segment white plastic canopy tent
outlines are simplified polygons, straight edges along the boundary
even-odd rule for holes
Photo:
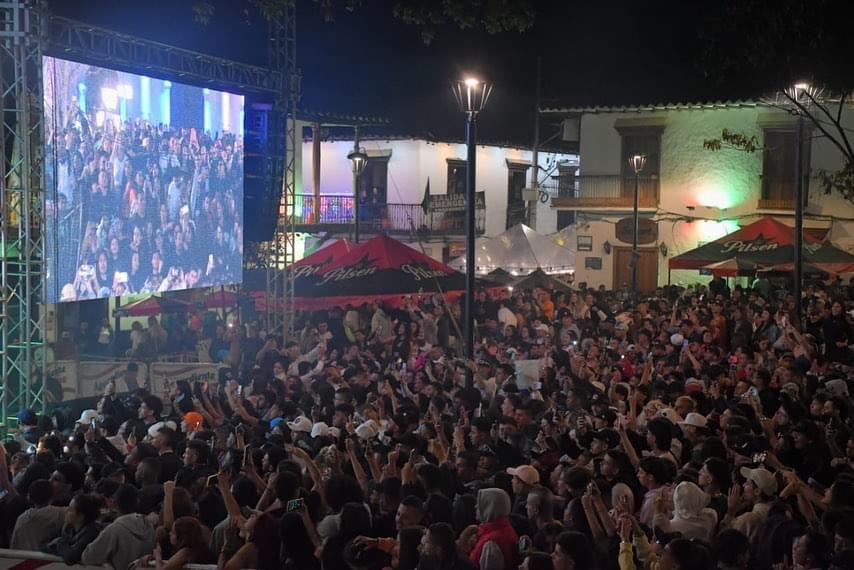
[[[498,268],[502,268],[514,275],[526,275],[539,268],[548,274],[570,273],[575,267],[575,252],[559,245],[549,237],[543,235],[523,224],[519,224],[493,238],[479,238],[476,242],[476,270],[478,274],[486,274]],[[465,271],[466,260],[465,255],[452,260],[450,266]]]

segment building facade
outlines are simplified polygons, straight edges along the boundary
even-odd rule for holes
[[[465,232],[463,214],[466,168],[466,144],[433,141],[420,138],[372,138],[362,138],[359,145],[370,158],[359,180],[361,238],[383,231],[405,242],[418,242],[431,257],[446,261],[463,253]],[[354,215],[352,165],[347,155],[353,150],[353,140],[325,140],[316,148],[311,139],[306,139],[302,146],[301,192],[297,207],[299,230],[307,232],[323,232],[340,237],[352,236]],[[494,236],[514,225],[528,220],[522,191],[532,185],[531,149],[478,144],[476,163],[476,188],[478,192],[477,227],[479,235]],[[578,155],[540,151],[538,158],[540,166],[539,181],[548,181],[561,169],[578,165]],[[542,233],[553,233],[569,222],[545,200],[536,202],[536,229]],[[320,203],[315,199],[315,183],[319,180]],[[314,166],[316,156],[319,163],[319,169]]]
[[[550,188],[552,210],[575,213],[578,245],[576,280],[594,286],[619,287],[631,281],[632,210],[636,184],[641,218],[639,237],[639,287],[648,291],[666,283],[691,283],[706,279],[695,271],[668,271],[668,259],[721,237],[761,216],[770,215],[789,225],[793,225],[797,178],[798,118],[782,109],[753,102],[640,107],[555,109],[542,112],[549,117],[563,117],[577,127],[580,144],[579,171],[566,171]],[[838,148],[805,120],[803,151],[807,189],[805,230],[828,236],[837,245],[851,251],[854,233],[854,206],[837,195],[826,195],[819,190],[818,170],[837,170],[844,164]],[[720,150],[709,150],[704,142],[720,138],[724,129],[755,138],[759,148],[753,153],[723,145]],[[629,156],[640,153],[648,157],[644,169],[636,176],[629,163]],[[854,111],[844,108],[842,124],[854,128]]]

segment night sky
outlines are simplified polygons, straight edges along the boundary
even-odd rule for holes
[[[632,104],[748,98],[763,94],[778,79],[780,70],[756,69],[718,70],[704,34],[726,21],[725,5],[732,0],[702,3],[689,0],[657,0],[578,2],[539,0],[536,27],[525,33],[494,34],[444,27],[430,46],[424,44],[417,29],[393,19],[388,0],[365,0],[358,12],[337,11],[334,22],[325,22],[321,10],[313,1],[305,0],[298,7],[298,61],[303,75],[301,108],[328,112],[373,114],[391,119],[394,131],[403,134],[432,134],[439,138],[463,138],[462,121],[448,87],[450,80],[471,71],[495,82],[494,96],[481,120],[481,140],[531,143],[537,56],[543,58],[543,106]],[[193,21],[192,0],[50,0],[50,5],[56,13],[100,26],[223,57],[264,65],[264,36],[267,26],[256,16],[245,17],[237,0],[221,1],[211,22],[205,26]],[[797,64],[775,52],[780,68]],[[737,54],[744,37],[738,37],[728,49]],[[544,137],[555,132],[544,126]]]

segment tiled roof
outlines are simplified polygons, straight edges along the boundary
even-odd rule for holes
[[[675,110],[699,110],[745,108],[752,108],[765,105],[759,101],[743,100],[721,101],[672,103],[662,103],[639,105],[609,106],[590,106],[570,107],[542,108],[540,113],[553,113],[557,114],[576,113],[588,113],[592,114],[603,113],[628,113],[655,112]]]

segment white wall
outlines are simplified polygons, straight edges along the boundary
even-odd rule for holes
[[[426,184],[429,177],[432,195],[445,194],[447,189],[447,159],[466,159],[466,148],[464,144],[436,143],[414,139],[383,141],[365,140],[361,144],[369,154],[382,151],[391,151],[388,169],[388,202],[416,204],[422,201]],[[479,145],[477,155],[477,191],[486,191],[486,235],[493,236],[505,231],[508,176],[507,160],[530,163],[532,153],[528,150]],[[321,194],[352,194],[352,172],[347,155],[352,149],[352,141],[331,141],[321,143]],[[310,139],[302,144],[304,167],[302,173],[302,187],[307,194],[313,188],[312,175],[312,145]],[[547,204],[538,204],[537,230],[545,234],[556,230],[556,215]],[[578,160],[576,155],[558,155],[540,152],[539,159],[541,167],[545,168],[549,160]]]
[[[621,138],[614,126],[617,121],[661,119],[664,125],[661,142],[660,179],[660,204],[657,212],[644,214],[659,221],[659,240],[654,245],[665,244],[671,257],[723,236],[763,215],[775,215],[786,224],[793,225],[792,212],[757,211],[761,193],[762,152],[748,153],[733,149],[710,151],[702,146],[706,139],[719,138],[724,128],[762,139],[764,123],[775,113],[786,121],[783,111],[756,107],[743,108],[675,110],[657,112],[584,114],[581,121],[580,172],[584,174],[619,174],[621,170]],[[576,280],[612,287],[613,259],[602,251],[602,244],[607,241],[614,245],[625,245],[614,236],[614,223],[622,217],[631,216],[631,209],[621,212],[578,212],[579,225],[586,220],[590,225],[588,229],[578,228],[578,235],[593,235],[593,252],[578,252]],[[842,163],[842,156],[829,139],[815,137],[814,132],[811,153],[812,175],[809,205],[804,227],[829,227],[832,221],[827,216],[854,217],[854,207],[837,195],[826,196],[821,193],[815,176],[818,169],[838,169]],[[852,237],[835,242],[842,247],[854,245],[854,223],[844,220],[832,220],[834,234]],[[679,271],[672,274],[673,282],[695,282],[704,279],[695,271]],[[584,270],[584,256],[603,257],[602,271]],[[659,284],[668,283],[667,258],[659,255]],[[854,112],[848,110],[844,115],[844,124],[854,128]],[[703,218],[692,221],[677,218]]]

